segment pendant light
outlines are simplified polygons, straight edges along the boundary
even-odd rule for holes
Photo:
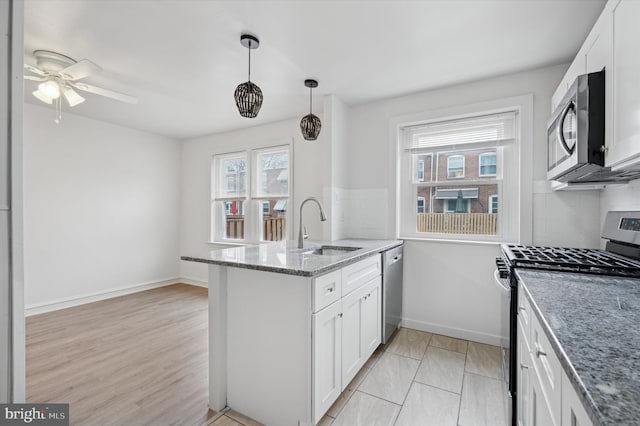
[[[310,89],[310,113],[302,118],[300,125],[301,131],[304,139],[312,141],[316,140],[320,132],[321,128],[321,121],[316,115],[312,114],[312,89],[318,87],[318,83],[316,80],[308,79],[304,81],[304,85]]]
[[[237,107],[241,116],[249,118],[254,118],[257,116],[263,101],[263,95],[261,89],[256,85],[250,81],[250,71],[251,63],[250,58],[252,49],[257,49],[259,45],[259,40],[255,37],[244,33],[241,37],[240,41],[243,46],[249,49],[249,66],[248,81],[237,86],[235,90],[234,96]]]

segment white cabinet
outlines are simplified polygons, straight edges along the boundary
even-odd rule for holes
[[[640,26],[637,19],[640,15],[640,2],[633,0],[621,0],[612,10],[613,43],[613,117],[613,143],[608,147],[607,164],[615,168],[627,168],[640,169],[640,57],[638,53],[640,49]]]
[[[313,346],[312,350],[313,378],[312,376],[314,401],[313,411],[315,419],[320,419],[342,392],[341,379],[342,370],[341,366],[342,360],[342,306],[340,301],[337,301],[313,315],[312,325]]]
[[[585,409],[561,365],[538,319],[532,311],[532,306],[525,295],[522,285],[520,285],[518,307],[518,328],[517,359],[518,363],[517,386],[517,426],[594,426],[587,414]]]
[[[342,390],[348,385],[381,342],[381,279],[379,275],[342,299],[343,318],[342,369]]]
[[[562,426],[593,426],[593,423],[590,419],[584,407],[578,398],[577,394],[568,378],[567,374],[563,371],[562,378]]]

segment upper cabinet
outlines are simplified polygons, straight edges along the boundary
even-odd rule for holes
[[[640,24],[640,2],[633,0],[623,0],[616,4],[612,11],[613,47],[613,139],[608,151],[607,164],[614,168],[629,169],[640,169]]]
[[[640,15],[640,2],[636,0],[609,0],[561,82],[552,97],[551,103],[552,111],[557,107],[570,86],[579,74],[595,72],[605,69],[605,131],[605,165],[617,169],[640,170],[640,54],[640,26],[638,22]]]

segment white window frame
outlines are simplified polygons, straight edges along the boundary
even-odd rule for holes
[[[470,103],[455,107],[394,117],[389,120],[389,145],[390,153],[395,159],[395,164],[390,170],[390,179],[395,180],[396,185],[392,187],[392,194],[396,201],[396,206],[389,218],[389,225],[395,228],[395,237],[407,240],[428,241],[458,241],[496,244],[503,243],[533,244],[533,216],[532,211],[533,191],[533,166],[530,160],[533,156],[533,139],[534,105],[533,93],[477,103]],[[415,193],[411,191],[410,179],[406,179],[406,170],[413,169],[407,155],[403,155],[403,132],[406,127],[458,118],[467,118],[485,114],[509,112],[511,111],[518,113],[517,143],[511,147],[509,163],[501,165],[505,172],[514,177],[509,180],[506,190],[510,194],[509,199],[501,196],[499,212],[502,216],[499,236],[485,236],[441,234],[428,234],[416,232]]]
[[[262,236],[263,201],[275,199],[287,199],[286,238],[291,240],[292,236],[293,213],[290,208],[294,193],[293,182],[293,167],[294,151],[293,140],[289,142],[269,145],[252,145],[240,151],[222,151],[213,153],[210,164],[211,174],[210,231],[210,244],[216,244],[238,246],[249,244],[263,243]],[[276,195],[254,195],[263,193],[263,188],[257,188],[261,181],[257,175],[257,158],[259,154],[284,150],[288,152],[289,159],[288,170],[288,193]],[[226,197],[222,194],[217,193],[219,188],[216,182],[216,176],[221,176],[216,164],[216,159],[240,154],[246,154],[247,158],[246,186],[244,195],[238,196]],[[225,238],[226,227],[225,220],[226,201],[244,201],[243,211],[244,215],[244,239],[233,239]],[[224,185],[226,189],[226,180]]]
[[[417,180],[421,182],[424,181],[425,164],[424,160],[418,160],[417,165]]]
[[[492,173],[484,174],[482,172],[482,157],[485,157],[492,156],[496,157],[496,171],[497,169],[497,153],[495,152],[485,152],[487,153],[483,153],[478,156],[478,176],[481,177],[492,177],[496,176],[496,173]]]
[[[426,198],[424,197],[417,197],[416,209],[417,213],[424,213],[426,209]],[[419,211],[420,207],[420,201],[422,201],[422,212]]]
[[[495,213],[491,210],[493,210],[492,205],[493,207],[493,200],[496,199],[497,203],[499,203],[499,198],[497,194],[493,194],[488,197],[488,213]],[[499,206],[498,204],[497,208],[498,212],[499,210]]]
[[[465,176],[465,165],[466,159],[464,155],[454,154],[455,155],[451,155],[447,156],[447,163],[446,178],[449,179],[463,179]],[[449,172],[451,168],[450,165],[450,161],[454,158],[462,158],[462,175],[460,176],[450,176]]]

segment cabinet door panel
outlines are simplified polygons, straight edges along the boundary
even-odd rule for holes
[[[638,25],[638,16],[640,16],[640,1],[626,0],[618,4],[613,13],[614,67],[614,141],[609,153],[610,159],[609,164],[613,165],[640,155],[640,124],[637,119],[640,115],[640,57],[637,53],[640,49],[640,25]]]
[[[562,380],[562,425],[575,426],[594,426],[588,415],[577,394],[568,378],[567,374],[563,371]]]
[[[519,321],[518,328],[518,352],[517,357],[518,361],[517,394],[517,426],[530,426],[529,420],[531,410],[530,389],[531,386],[530,381],[531,368],[530,361],[530,349],[526,337],[523,323]]]
[[[531,388],[530,387],[531,409],[531,413],[530,424],[533,426],[560,426],[560,423],[555,420],[541,387],[539,380],[537,380],[535,373],[532,373]]]
[[[342,333],[341,302],[338,301],[313,315],[312,325],[313,329],[313,405],[314,423],[318,421],[338,397],[342,391],[341,382],[341,353]]]
[[[377,277],[365,286],[367,293],[364,297],[362,312],[362,344],[364,352],[365,361],[375,350],[381,342],[381,331],[382,327],[381,316],[381,277]]]
[[[343,330],[342,341],[342,382],[344,388],[357,373],[365,361],[361,335],[364,297],[366,296],[367,290],[365,285],[342,299],[343,313],[343,319],[342,324]]]

